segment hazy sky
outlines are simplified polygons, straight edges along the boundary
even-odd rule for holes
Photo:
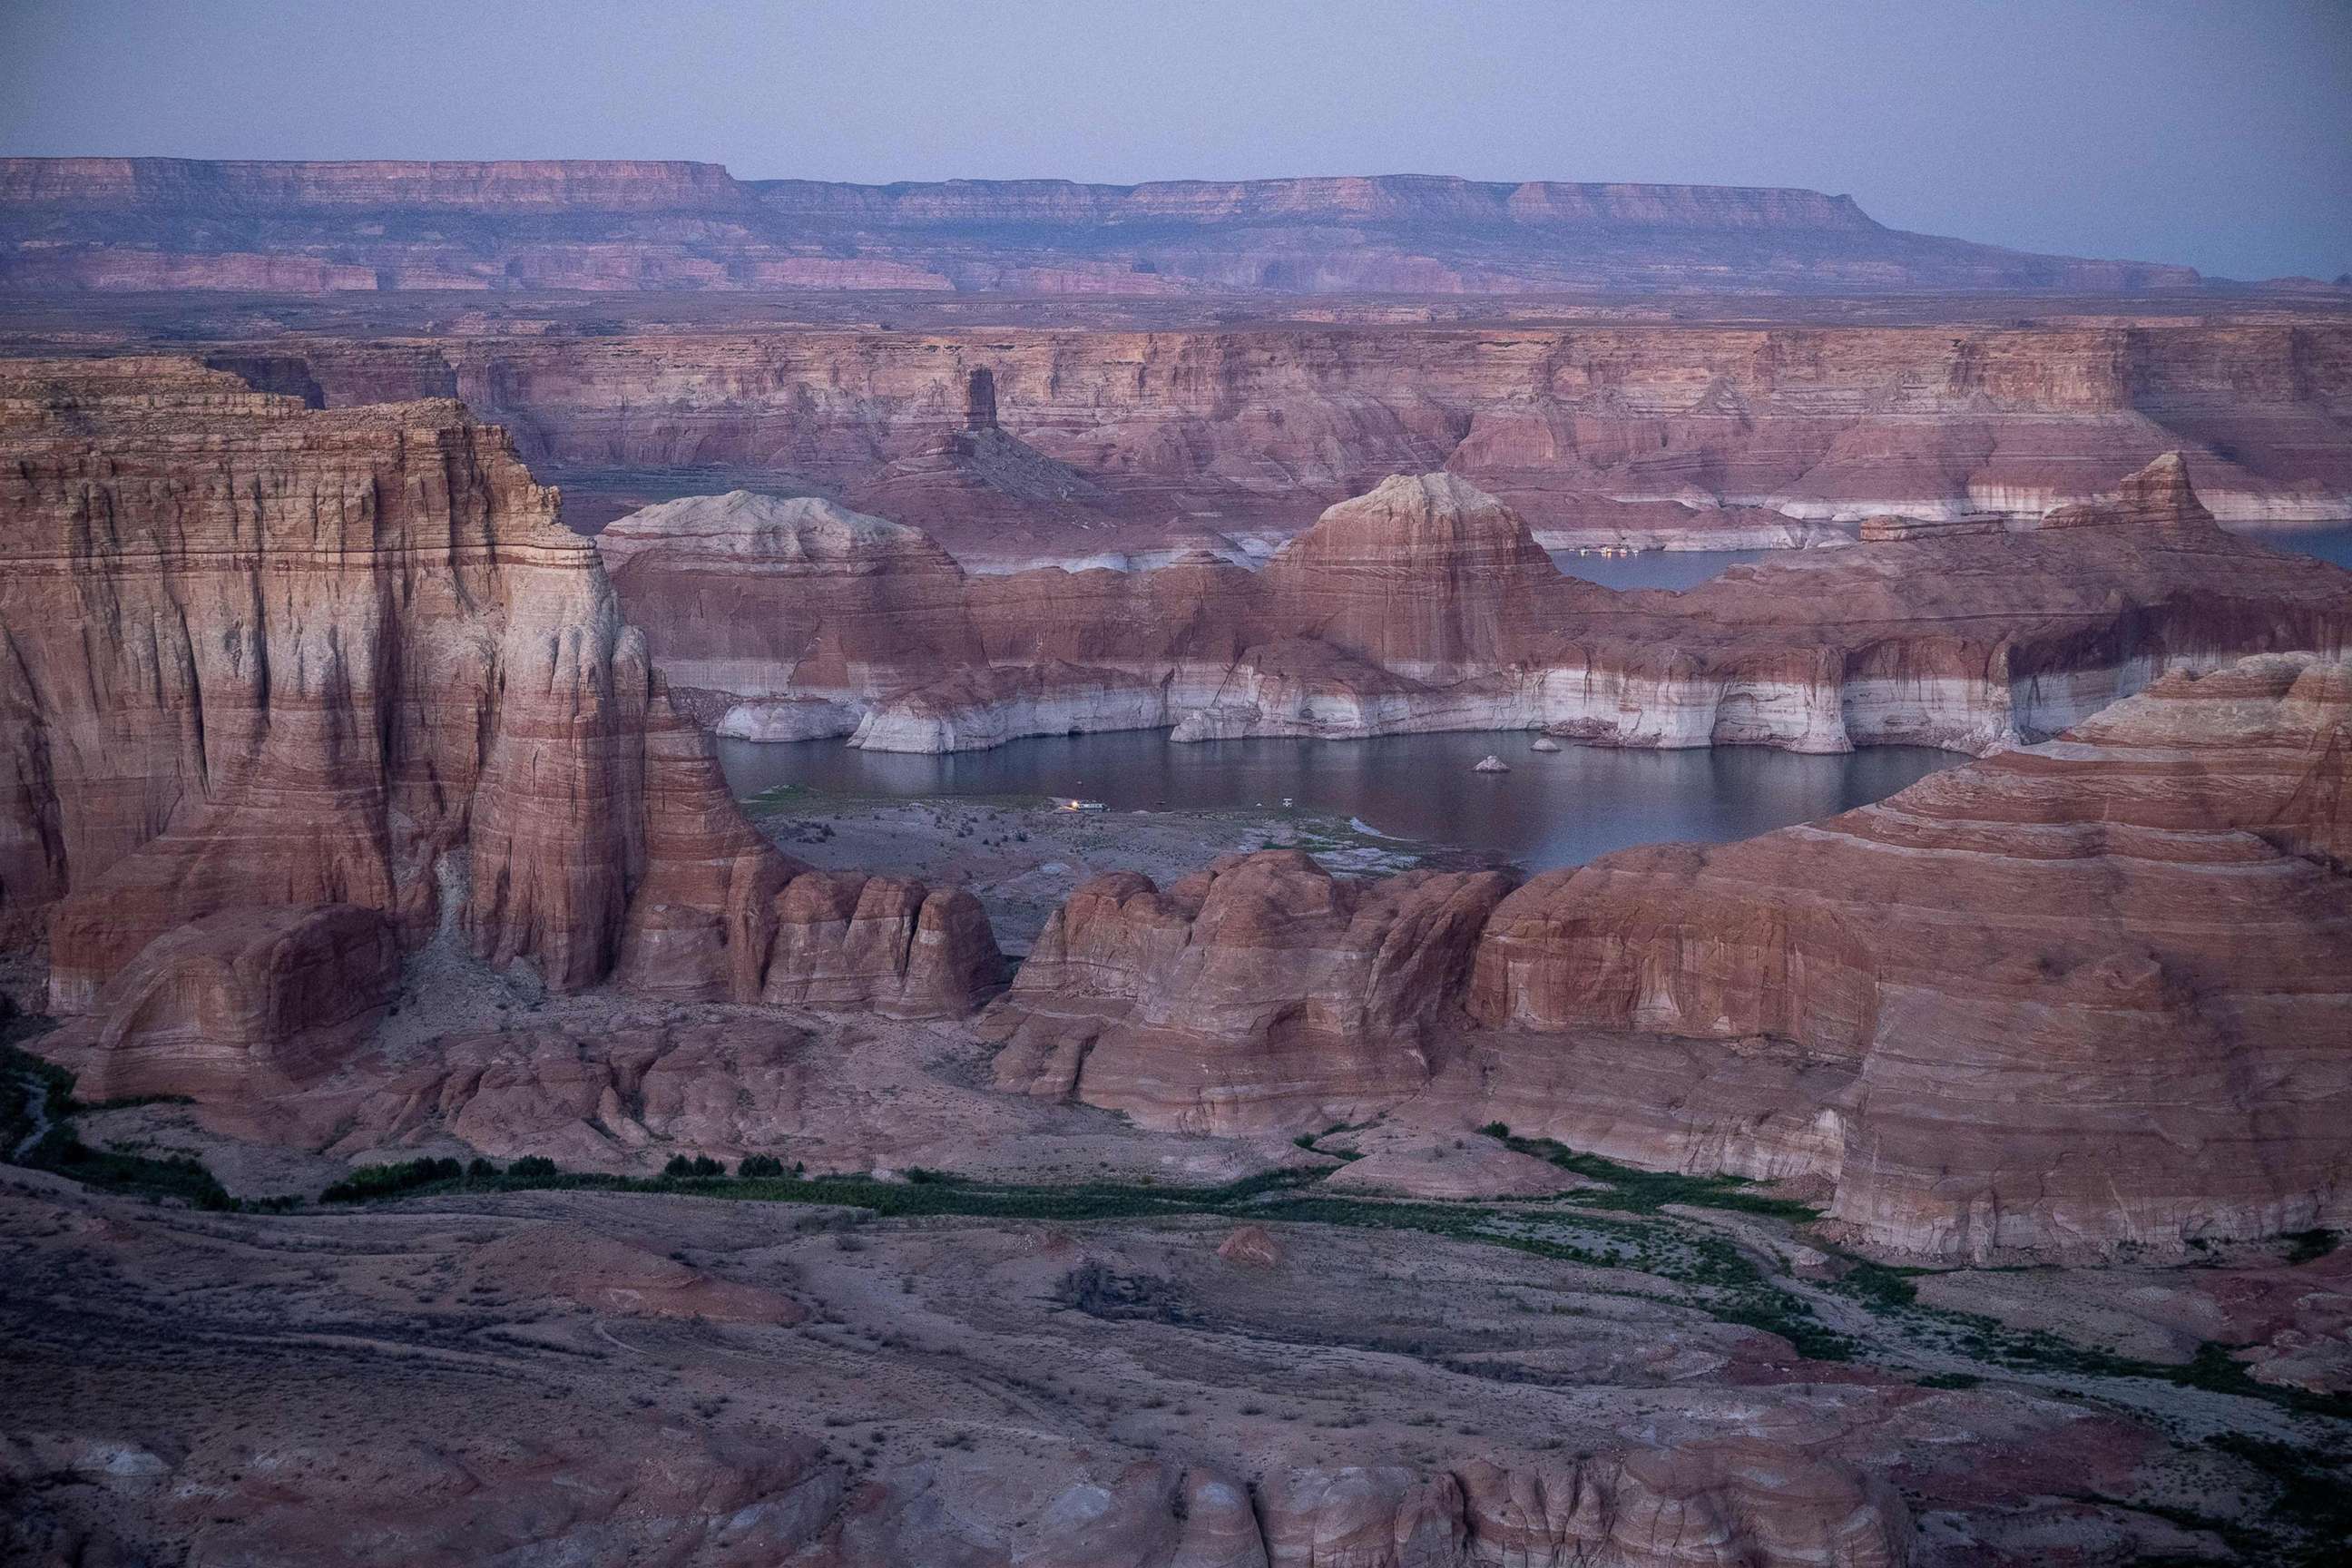
[[[1483,178],[1789,184],[1852,195],[1882,222],[2024,248],[2179,262],[2238,278],[2352,271],[2352,0],[1976,4],[1964,0],[1663,5],[1378,0],[1221,3],[739,4],[359,0],[0,0],[0,152],[281,158],[677,157],[722,162],[740,175],[860,180],[1049,176],[1097,181],[1416,172]]]

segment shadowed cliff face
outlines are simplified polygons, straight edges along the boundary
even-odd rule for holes
[[[625,289],[926,289],[1050,294],[1470,292],[1708,287],[1792,293],[1918,289],[2147,289],[2194,284],[2191,268],[2032,255],[1884,228],[1845,197],[1801,190],[1671,185],[1493,184],[1423,175],[1087,186],[1060,181],[971,181],[866,186],[793,181],[739,182],[718,165],[660,162],[249,163],[153,159],[0,159],[0,285],[38,289],[345,289],[551,287]]]

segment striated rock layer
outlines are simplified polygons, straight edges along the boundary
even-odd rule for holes
[[[835,563],[815,571],[799,544],[761,535],[715,561],[690,519],[697,506],[749,510],[755,498],[657,507],[615,526],[620,588],[675,679],[716,682],[729,733],[784,739],[849,731],[863,748],[940,752],[1074,731],[1170,726],[1180,742],[1276,734],[1344,738],[1430,730],[1531,728],[1592,743],[1664,747],[1756,743],[1827,753],[1871,743],[1916,743],[1976,752],[2052,734],[2176,664],[2205,668],[2252,651],[2341,649],[2352,633],[2352,574],[2247,542],[2220,529],[2189,484],[2185,462],[2168,454],[2104,500],[2059,508],[2034,527],[1874,529],[1871,543],[1740,569],[1682,595],[1613,592],[1557,572],[1514,510],[1453,473],[1400,476],[1329,510],[1255,572],[1202,552],[1146,573],[1044,570],[970,578],[878,522],[859,522]],[[907,649],[899,661],[842,650]],[[767,502],[814,514],[825,502]]]
[[[1161,893],[1148,879],[1124,872],[1086,883],[1053,918],[983,1030],[1008,1042],[995,1064],[998,1087],[1049,1097],[1071,1096],[1191,1130],[1227,1132],[1272,1122],[1320,1125],[1417,1088],[1429,1074],[1417,1045],[1453,1004],[1467,973],[1476,935],[1511,882],[1503,873],[1409,873],[1373,883],[1337,879],[1301,851],[1228,857]]]
[[[739,181],[717,164],[649,161],[264,163],[139,158],[0,158],[0,284],[21,289],[190,288],[290,290],[558,288],[608,289],[948,289],[1050,294],[1465,292],[1725,287],[1778,292],[1922,289],[2148,289],[2194,285],[2189,268],[2038,256],[1883,227],[1848,198],[1800,190],[1651,184],[1499,184],[1418,175],[1093,185],[1060,181],[956,181],[868,186],[795,180]]]
[[[2352,1203],[2345,1117],[2352,1097],[2352,667],[2305,658],[2258,658],[2201,679],[2172,676],[2047,745],[2000,754],[1835,819],[1723,847],[1658,846],[1538,878],[1499,907],[1482,941],[1469,1008],[1489,1028],[1551,1032],[1598,1025],[1693,1040],[1778,1042],[1759,1054],[1812,1075],[1814,1141],[1779,1152],[1726,1147],[1721,1124],[1674,1126],[1630,1103],[1618,1107],[1620,1140],[1658,1163],[1695,1158],[1754,1175],[1821,1174],[1834,1183],[1831,1213],[1875,1246],[1946,1256],[1987,1257],[2006,1249],[2254,1235],[2340,1223]]]
[[[196,1015],[236,1018],[219,1043],[337,1022],[344,1006],[281,932],[261,959],[237,955],[244,927],[180,929],[232,911],[347,906],[375,913],[403,948],[449,924],[494,964],[529,961],[551,986],[578,989],[619,969],[646,984],[742,996],[773,986],[911,1011],[961,1011],[994,954],[970,899],[875,879],[841,912],[839,879],[804,875],[758,839],[728,800],[705,740],[673,713],[589,543],[557,523],[555,494],[534,484],[501,434],[445,401],[323,413],[180,361],[0,363],[0,938],[20,946],[48,931],[52,1010],[108,1013],[108,1048],[135,1016],[159,1049]],[[280,974],[282,995],[158,1003],[225,965],[246,986]],[[138,960],[146,979],[107,991]],[[349,976],[362,997],[374,960]]]
[[[2346,1223],[2352,1200],[2352,665],[2303,656],[2256,658],[2206,676],[2175,673],[2053,742],[1934,776],[1876,805],[1731,846],[1657,845],[1545,875],[1502,897],[1502,879],[1409,877],[1348,889],[1287,855],[1221,863],[1162,895],[1136,877],[1089,883],[1055,917],[1013,990],[987,1014],[1002,1086],[1108,1104],[1160,1125],[1288,1131],[1415,1099],[1441,1119],[1491,1120],[1643,1165],[1807,1181],[1830,1194],[1829,1215],[1879,1250],[1969,1258],[2264,1235]]]
[[[2027,518],[2097,495],[2166,450],[2188,455],[2210,505],[2225,521],[2284,522],[2352,519],[2352,326],[2339,315],[2231,320],[2067,315],[2037,320],[1937,319],[1888,325],[1862,305],[1804,322],[1509,320],[1488,323],[1260,321],[1162,331],[1030,325],[879,331],[814,326],[685,330],[662,317],[607,336],[581,331],[571,310],[544,309],[506,331],[459,332],[423,313],[397,334],[330,315],[312,331],[249,341],[250,317],[223,318],[215,354],[257,370],[293,363],[327,405],[451,395],[509,429],[532,464],[589,482],[615,470],[707,469],[753,488],[814,487],[929,531],[961,559],[1001,566],[1166,546],[1191,530],[1289,534],[1314,512],[1400,472],[1454,471],[1508,503],[1553,547],[1634,543],[1735,549],[1847,537],[1869,516]],[[987,376],[994,426],[970,429],[971,383]]]

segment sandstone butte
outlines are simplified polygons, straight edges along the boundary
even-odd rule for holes
[[[1387,1112],[1462,1127],[1492,1120],[1647,1167],[1806,1182],[1825,1195],[1833,1224],[1870,1248],[1949,1260],[2102,1253],[2345,1224],[2352,1209],[2342,1174],[2352,1075],[2352,665],[2280,654],[2201,675],[2176,672],[2047,743],[2001,752],[1847,815],[1724,847],[1665,845],[1622,852],[1511,889],[1499,873],[1341,882],[1295,852],[1230,858],[1163,891],[1130,875],[1083,886],[1053,918],[1009,993],[982,1016],[1003,1088],[1113,1107],[1147,1124],[1219,1131],[1312,1130]]]
[[[1977,752],[2053,734],[2172,665],[2210,668],[2249,652],[2343,649],[2352,633],[2352,575],[2229,534],[2204,507],[2179,455],[2163,456],[2101,500],[2057,508],[2029,525],[1949,524],[1874,530],[1870,543],[1789,552],[1680,594],[1615,592],[1559,573],[1514,510],[1451,472],[1394,478],[1333,507],[1255,570],[1198,550],[1150,571],[1045,569],[971,576],[918,532],[823,501],[736,494],[665,503],[614,523],[599,539],[624,604],[675,689],[727,732],[760,739],[848,732],[861,748],[940,752],[1083,730],[1170,727],[1179,742],[1271,734],[1342,738],[1431,730],[1528,729],[1592,743],[1647,747],[1762,744],[1822,753],[1876,743],[1920,743]]]
[[[391,328],[362,330],[325,311],[258,339],[249,312],[220,315],[206,356],[331,405],[449,395],[511,432],[534,469],[563,478],[572,502],[612,470],[696,469],[754,489],[791,480],[927,531],[967,563],[993,570],[1118,554],[1153,556],[1215,533],[1235,542],[1293,533],[1320,507],[1364,492],[1388,475],[1447,469],[1512,505],[1549,546],[1767,547],[1843,535],[1878,513],[1942,520],[1989,512],[2021,521],[2094,497],[2167,450],[2188,457],[2207,503],[2224,521],[2290,523],[2352,515],[2352,326],[2337,316],[2070,313],[1990,322],[1970,316],[1881,321],[1862,307],[1825,304],[1800,321],[1559,321],[1203,323],[853,329],[622,314],[595,334],[551,306],[464,330],[395,299]]]
[[[739,181],[717,164],[655,161],[244,162],[141,158],[0,158],[0,284],[18,289],[341,290],[554,288],[611,290],[949,289],[1061,294],[1511,292],[1738,286],[1780,293],[1923,289],[2136,290],[2189,288],[2199,276],[2188,268],[2025,254],[1884,227],[1847,198],[1804,190],[1653,184],[1500,184],[1415,175],[1092,185],[1059,181],[956,181],[868,186],[795,180]]]
[[[501,434],[445,401],[320,413],[182,361],[132,360],[0,367],[0,618],[8,656],[0,676],[0,937],[20,947],[47,931],[51,1010],[78,1016],[97,1094],[247,1092],[302,1079],[373,1019],[401,957],[447,927],[491,964],[530,963],[558,990],[607,978],[670,995],[814,998],[917,1015],[965,1011],[997,964],[985,921],[969,893],[813,871],[771,849],[733,807],[702,734],[674,713],[589,544],[557,523],[555,493],[535,484]]]

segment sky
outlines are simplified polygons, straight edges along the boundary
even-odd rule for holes
[[[1682,4],[1513,0],[1216,0],[698,4],[691,0],[0,0],[0,153],[270,158],[659,157],[721,162],[739,175],[862,181],[1047,176],[1101,182],[1419,172],[1481,178],[1790,185],[1851,195],[1882,223],[2024,249],[2172,262],[2237,279],[2352,272],[2352,0],[2063,0],[2002,5],[1969,0],[1686,0]]]

